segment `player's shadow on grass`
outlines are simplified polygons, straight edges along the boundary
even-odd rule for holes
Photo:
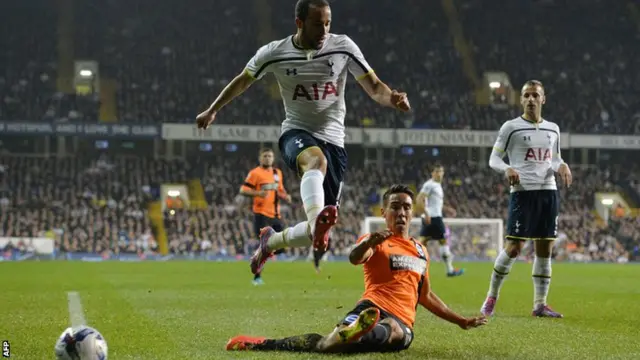
[[[443,348],[431,348],[425,349],[411,348],[405,351],[395,352],[379,352],[373,351],[369,352],[347,353],[327,353],[323,354],[315,353],[308,353],[317,356],[321,356],[326,359],[343,359],[356,358],[360,359],[368,355],[376,358],[397,359],[403,358],[430,359],[454,359],[458,360],[463,359],[510,359],[512,355],[507,351],[502,351],[498,349],[486,347],[486,348],[474,346],[473,350],[465,349],[462,351]],[[284,352],[277,352],[281,354],[291,354]]]
[[[463,359],[510,359],[512,355],[507,351],[501,351],[500,349],[474,346],[472,350],[468,349],[464,349],[464,351],[441,348],[413,349],[409,349],[406,355],[411,358],[434,359],[454,359],[458,360]]]

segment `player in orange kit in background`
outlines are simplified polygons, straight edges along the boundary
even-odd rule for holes
[[[358,240],[358,244],[349,255],[350,262],[355,265],[364,264],[365,291],[358,303],[335,328],[330,335],[308,334],[279,339],[272,339],[244,336],[233,337],[227,344],[227,350],[315,352],[375,352],[400,351],[409,348],[414,336],[413,331],[418,303],[440,318],[458,325],[464,330],[484,325],[488,321],[483,316],[466,318],[449,309],[431,289],[428,268],[429,258],[426,247],[408,235],[413,211],[413,193],[406,185],[392,185],[383,197],[383,207],[382,211],[388,230],[365,235]]]
[[[240,194],[253,198],[252,210],[254,214],[254,237],[259,238],[261,229],[270,226],[276,231],[281,231],[285,228],[281,219],[280,206],[281,199],[291,203],[291,196],[287,194],[283,182],[283,174],[281,170],[273,166],[275,156],[273,151],[269,148],[260,149],[259,159],[260,165],[249,172],[240,190]],[[257,272],[254,276],[253,285],[259,285],[263,284],[261,276],[261,272]]]

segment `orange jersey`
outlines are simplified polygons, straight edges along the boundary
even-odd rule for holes
[[[258,191],[263,190],[267,191],[266,197],[253,196],[253,212],[271,218],[280,218],[280,198],[287,196],[282,182],[283,178],[281,169],[271,168],[265,168],[258,166],[250,171],[242,187],[243,191],[249,189]]]
[[[429,292],[429,277],[428,267],[430,259],[425,246],[413,239],[407,240],[397,236],[392,236],[374,248],[374,253],[364,264],[364,274],[365,290],[361,300],[368,300],[399,319],[412,329],[415,321],[417,305],[424,302],[424,298]],[[358,243],[369,237],[368,233],[358,239]]]

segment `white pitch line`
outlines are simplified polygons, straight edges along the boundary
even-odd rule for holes
[[[79,293],[75,291],[67,292],[68,298],[68,310],[72,328],[75,330],[87,324],[84,314],[83,308],[81,302]]]

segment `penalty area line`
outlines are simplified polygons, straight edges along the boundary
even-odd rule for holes
[[[79,293],[75,291],[71,291],[67,293],[68,301],[68,307],[69,315],[71,323],[71,327],[75,330],[83,326],[87,325],[86,319],[84,313]]]

